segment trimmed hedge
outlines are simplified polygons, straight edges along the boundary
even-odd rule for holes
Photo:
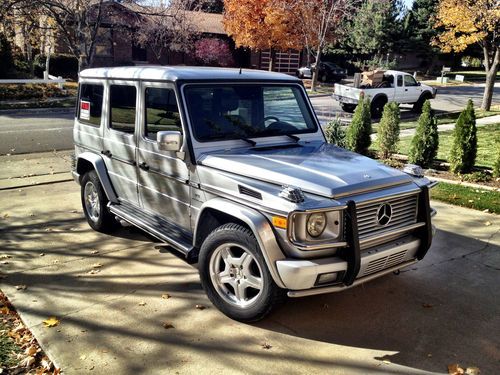
[[[65,91],[60,89],[54,84],[0,84],[0,100],[17,100],[36,99],[40,99],[62,97],[69,96]]]

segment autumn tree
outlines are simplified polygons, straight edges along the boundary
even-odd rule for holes
[[[344,25],[346,20],[351,18],[355,14],[356,6],[360,0],[283,0],[284,4],[283,9],[285,9],[287,16],[294,20],[294,24],[302,39],[302,43],[308,52],[314,56],[316,66],[319,66],[322,55],[325,51],[328,45],[337,43],[341,37],[345,35]],[[318,69],[315,69],[313,73],[311,89],[315,92],[318,78]]]
[[[195,42],[195,57],[202,63],[206,65],[227,67],[232,66],[234,62],[230,49],[229,45],[226,41],[216,38],[203,38]]]
[[[463,52],[468,46],[476,44],[482,48],[484,57],[484,66],[486,74],[486,82],[481,109],[489,110],[491,106],[494,84],[497,73],[499,69],[500,59],[500,2],[497,0],[440,0],[437,13],[435,26],[440,32],[438,36],[434,39],[434,43],[440,47],[443,52]]]
[[[192,12],[199,11],[199,7],[194,0],[178,0],[170,1],[167,6],[163,0],[149,1],[147,7],[139,8],[138,13],[140,21],[134,34],[134,38],[138,44],[144,47],[148,47],[159,61],[166,51],[189,52],[193,47],[195,39],[199,33],[192,18]],[[189,9],[191,12],[185,11]]]
[[[275,60],[275,54],[277,50],[299,49],[303,48],[302,40],[297,30],[296,17],[290,17],[287,6],[287,0],[225,0],[224,5],[223,22],[225,30],[234,40],[237,47],[247,47],[256,50],[270,50],[270,55],[269,70],[273,71]]]

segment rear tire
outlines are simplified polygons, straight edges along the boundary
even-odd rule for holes
[[[382,115],[383,109],[385,104],[387,103],[387,99],[383,97],[378,97],[380,98],[376,98],[372,101],[370,111],[371,109],[371,114],[372,118],[379,119]]]
[[[201,283],[208,297],[215,306],[228,317],[243,322],[254,322],[263,318],[286,299],[286,291],[278,287],[274,281],[269,271],[256,239],[250,230],[238,224],[230,223],[219,227],[209,234],[201,246],[199,257],[199,268]]]
[[[353,113],[355,110],[357,105],[356,104],[352,104],[342,103],[341,106],[342,110],[349,113]]]
[[[108,200],[98,176],[94,169],[83,175],[81,182],[81,200],[83,211],[89,225],[96,231],[107,233],[111,232],[118,227],[118,223],[114,218],[107,208]]]

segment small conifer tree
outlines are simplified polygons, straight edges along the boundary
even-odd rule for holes
[[[500,138],[499,136],[496,140],[496,156],[493,168],[493,176],[496,178],[500,178]]]
[[[426,100],[423,105],[422,112],[419,118],[415,134],[412,139],[409,151],[409,162],[420,166],[426,168],[430,167],[437,154],[439,143],[437,124],[437,120],[431,107],[429,100]]]
[[[352,121],[346,132],[346,144],[347,148],[353,151],[364,154],[368,154],[368,149],[371,144],[371,137],[372,129],[370,107],[370,99],[362,97],[361,96],[353,116]]]
[[[393,153],[397,152],[398,142],[399,142],[400,124],[400,112],[398,104],[394,102],[385,104],[381,120],[380,121],[377,133],[377,147],[379,151],[379,156],[383,159],[389,158]]]
[[[472,100],[470,98],[467,105],[460,115],[455,125],[453,133],[453,141],[449,157],[451,171],[457,174],[470,173],[474,166],[477,153],[477,134],[475,113]]]
[[[338,117],[328,123],[325,128],[325,136],[328,143],[334,144],[345,149],[346,145],[346,135],[341,122]]]

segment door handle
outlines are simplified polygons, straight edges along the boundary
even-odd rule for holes
[[[408,90],[409,89],[405,89],[406,93]]]
[[[149,169],[149,165],[145,162],[143,162],[139,164],[139,168],[144,169],[142,170],[148,171]]]
[[[111,151],[109,150],[105,150],[101,151],[101,153],[102,154],[110,158],[112,157]]]

